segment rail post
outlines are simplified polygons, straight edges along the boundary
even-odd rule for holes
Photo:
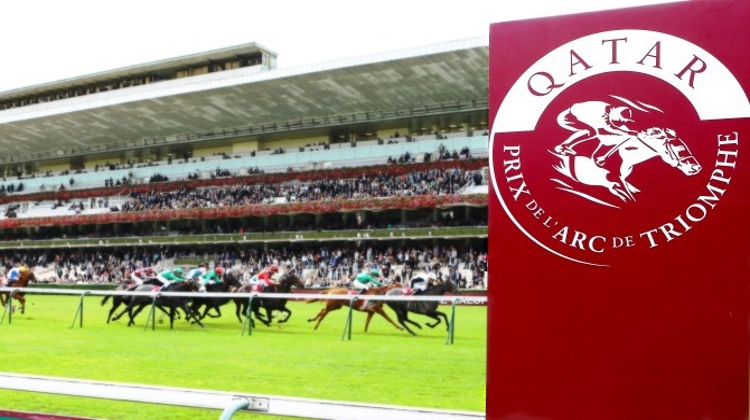
[[[7,312],[10,325],[12,322],[12,304],[13,296],[16,291],[15,289],[9,292],[8,299],[6,305],[4,309],[2,318],[0,318],[0,323],[1,325],[3,321]]]
[[[70,328],[74,328],[75,323],[78,318],[80,312],[79,327],[82,328],[83,326],[83,306],[84,298],[88,293],[89,295],[90,291],[84,291],[81,295],[79,302],[78,308],[73,321]]]
[[[246,318],[243,324],[243,328],[241,334],[243,337],[247,326],[248,331],[248,335],[252,335],[252,331],[253,327],[252,320],[250,317],[253,299],[256,295],[252,294],[248,299],[248,304],[245,313]]]
[[[219,418],[219,420],[230,420],[234,414],[235,414],[240,410],[245,409],[249,407],[251,402],[246,398],[240,398],[233,400],[231,405],[225,408]]]
[[[152,325],[152,331],[155,330],[156,316],[155,311],[156,301],[160,294],[158,291],[157,293],[155,293],[152,299],[152,303],[148,318],[147,319],[146,325],[144,327],[144,332],[146,331],[149,323],[150,321]]]
[[[457,297],[453,299],[451,306],[451,314],[448,327],[448,334],[446,342],[446,345],[451,345],[454,343],[455,323],[455,309],[457,304],[461,299]]]
[[[352,321],[353,307],[354,303],[357,299],[357,297],[353,297],[350,301],[348,314],[346,318],[345,328],[342,334],[341,341],[344,341],[345,336],[348,337],[348,341],[352,340],[351,339],[352,333]]]

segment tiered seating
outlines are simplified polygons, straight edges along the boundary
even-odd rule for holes
[[[193,158],[186,162],[181,159],[174,159],[170,165],[167,161],[159,161],[142,164],[111,170],[101,166],[98,171],[87,167],[86,172],[47,176],[25,177],[0,183],[6,189],[11,185],[23,184],[22,194],[59,190],[61,185],[65,189],[86,189],[104,187],[107,180],[113,180],[117,188],[117,182],[125,180],[133,184],[147,184],[150,178],[157,174],[165,176],[171,180],[186,179],[191,174],[197,174],[204,179],[208,179],[218,169],[227,170],[233,175],[245,175],[248,170],[257,168],[267,173],[287,172],[290,167],[296,171],[313,169],[376,165],[385,163],[388,157],[403,156],[407,151],[421,161],[426,153],[433,155],[433,160],[437,159],[437,152],[441,145],[450,151],[468,148],[472,157],[486,157],[488,153],[487,136],[467,137],[462,133],[455,133],[439,140],[432,136],[414,137],[412,142],[408,142],[404,139],[394,139],[399,143],[383,144],[376,140],[358,142],[356,147],[351,147],[351,143],[332,144],[327,151],[320,146],[312,146],[300,153],[299,148],[285,149],[285,153],[275,154],[273,150],[260,151],[253,153],[228,153],[229,159],[221,155]]]
[[[171,266],[174,258],[195,252],[196,246],[180,244],[178,233],[235,233],[256,234],[266,230],[259,215],[280,214],[282,230],[300,233],[300,239],[309,231],[331,235],[325,240],[267,241],[263,252],[306,252],[336,243],[347,253],[356,247],[373,247],[384,253],[388,247],[408,247],[427,252],[446,239],[457,249],[471,240],[473,249],[486,249],[486,239],[461,238],[454,241],[442,235],[438,240],[405,236],[394,230],[402,227],[417,228],[425,226],[480,226],[487,213],[481,207],[486,198],[466,194],[487,194],[487,152],[487,136],[468,137],[462,132],[438,138],[433,135],[415,138],[408,142],[403,138],[363,141],[352,147],[350,143],[289,149],[281,153],[272,150],[251,154],[229,155],[229,159],[221,155],[192,159],[188,162],[153,162],[147,166],[110,169],[21,180],[25,190],[0,200],[0,220],[8,229],[6,238],[30,239],[49,238],[62,243],[35,252],[46,254],[46,262],[37,267],[46,278],[59,277],[62,266],[71,281],[118,282],[127,277],[128,269],[149,264],[137,253],[162,253],[161,266]],[[325,194],[300,201],[295,194],[288,194],[282,184],[301,185],[318,181],[328,173],[320,171],[331,168],[341,181],[380,176],[407,176],[416,167],[420,171],[443,171],[459,167],[463,173],[481,171],[480,179],[461,179],[460,188],[454,186],[437,191],[421,190],[415,195],[400,196],[410,188],[393,187],[385,194],[332,197]],[[156,211],[164,208],[141,207],[134,213],[122,211],[130,193],[147,195],[153,190],[176,196],[193,192],[215,191],[257,185],[279,186],[280,193],[268,197],[268,203],[246,205],[263,207],[264,212],[248,211],[237,202],[205,203],[207,208],[233,212],[203,213]],[[257,251],[257,243],[239,241],[230,246],[210,242],[197,246],[200,256],[210,262],[251,271],[258,268],[243,267],[237,256],[238,250]],[[78,251],[71,238],[89,237],[100,240],[102,257],[71,258],[67,252],[95,252],[94,248],[81,246]],[[117,249],[107,246],[124,236],[168,234],[165,228],[175,232],[175,241],[161,242],[153,236]],[[462,261],[453,267],[470,287],[484,276],[482,271],[465,269]],[[439,161],[439,149],[449,152],[467,150],[475,160],[464,159]],[[339,220],[334,228],[311,217],[311,213],[333,213]],[[163,183],[149,183],[148,179],[155,174],[164,175],[174,182],[197,174],[198,180]],[[336,239],[336,229],[354,229],[359,233],[355,241]],[[404,156],[408,152],[411,162],[422,163],[429,154],[431,162],[414,165],[400,163],[386,164],[387,160]],[[329,209],[323,208],[336,198],[353,201],[354,207]],[[392,237],[370,239],[370,229],[385,229],[387,225]],[[308,203],[315,204],[293,208],[286,213],[264,211],[277,204],[281,208]],[[14,254],[5,260],[34,261],[39,256]],[[234,220],[234,230],[204,230],[217,227],[228,220]],[[444,212],[453,213],[456,207],[456,223],[439,221]],[[405,275],[404,263],[393,263],[394,275]],[[313,279],[318,275],[316,268],[302,271],[304,279]],[[19,223],[4,216],[9,206],[13,206]],[[360,213],[367,213],[376,220],[358,224]],[[182,221],[170,228],[156,227],[157,222]],[[396,206],[380,205],[393,197],[403,199]],[[256,169],[265,172],[266,176],[242,176]],[[217,169],[229,171],[230,176],[214,178]],[[453,273],[447,266],[440,266],[439,271],[444,277]],[[129,183],[105,187],[105,180],[111,180]],[[145,216],[166,213],[167,219],[154,219]],[[41,226],[37,235],[23,226]],[[52,263],[56,252],[63,255],[61,263]],[[57,191],[56,195],[38,193],[43,185],[45,190]],[[290,223],[297,213],[303,223]],[[60,183],[65,187],[65,194],[58,193]],[[435,197],[454,201],[432,202]],[[390,220],[379,216],[390,212]],[[365,263],[360,261],[357,266],[361,270]],[[440,210],[424,211],[432,206]]]

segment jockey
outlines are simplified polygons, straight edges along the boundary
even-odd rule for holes
[[[633,121],[631,108],[623,106],[613,106],[605,102],[597,101],[588,101],[575,104],[558,115],[557,122],[561,127],[574,132],[564,141],[555,147],[555,152],[564,155],[576,155],[574,147],[583,142],[597,138],[600,143],[592,155],[592,158],[598,166],[603,165],[604,161],[611,153],[606,152],[610,149],[606,147],[603,154],[601,150],[603,145],[617,148],[632,135],[637,132],[628,128],[625,124]]]
[[[171,283],[181,283],[185,281],[185,278],[181,276],[183,276],[183,270],[180,266],[173,269],[167,269],[161,272],[157,276],[157,278],[163,285],[160,291],[165,291]]]
[[[258,280],[264,284],[267,287],[278,284],[271,277],[277,273],[278,273],[279,269],[277,265],[272,264],[260,272],[257,276]]]
[[[19,280],[21,276],[27,273],[29,269],[24,265],[12,268],[8,273],[7,278],[7,282],[6,287],[12,287],[13,283]]]
[[[206,292],[206,285],[218,284],[222,283],[222,277],[224,273],[224,267],[219,266],[203,274],[198,278],[201,283],[200,292]]]
[[[262,284],[264,284],[258,277],[258,275],[253,275],[249,278],[248,283],[254,286]]]
[[[189,270],[185,276],[186,280],[190,280],[194,279],[198,280],[200,276],[205,275],[206,271],[205,267],[201,266],[197,267],[190,270]]]
[[[142,267],[132,272],[130,277],[136,285],[142,285],[145,281],[152,280],[157,278],[158,272],[154,268],[150,267]]]
[[[352,288],[359,289],[359,294],[363,294],[374,284],[378,286],[382,286],[381,282],[376,279],[380,277],[379,269],[373,267],[369,272],[367,271],[361,273],[357,275],[351,284]]]
[[[410,281],[410,288],[414,289],[413,295],[419,294],[425,291],[429,287],[433,284],[436,278],[435,274],[430,272],[425,277],[419,276],[414,277]]]

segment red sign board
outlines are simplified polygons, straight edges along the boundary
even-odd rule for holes
[[[750,259],[747,218],[750,213],[750,102],[750,57],[745,48],[750,39],[750,1],[692,1],[687,2],[491,25],[490,43],[490,163],[493,185],[490,206],[490,255],[487,411],[488,419],[736,419],[748,417],[748,286]]]

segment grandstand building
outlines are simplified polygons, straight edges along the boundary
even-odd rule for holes
[[[0,226],[2,261],[6,268],[21,261],[37,266],[52,281],[118,281],[137,265],[192,263],[201,260],[251,271],[264,263],[280,261],[302,270],[313,284],[327,283],[371,263],[392,266],[391,274],[407,275],[413,269],[437,269],[446,276],[457,275],[469,286],[482,286],[486,270],[488,133],[488,47],[486,39],[469,39],[425,47],[287,69],[276,69],[276,53],[254,43],[136,66],[0,93]],[[337,267],[345,259],[348,269]]]

